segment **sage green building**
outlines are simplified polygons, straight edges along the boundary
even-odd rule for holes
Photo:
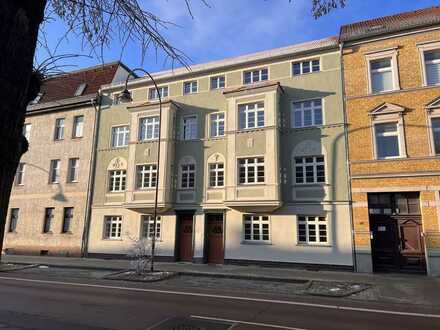
[[[89,256],[125,255],[139,237],[151,238],[154,231],[152,217],[156,185],[158,180],[158,208],[160,216],[156,230],[159,258],[171,260],[222,263],[282,263],[351,269],[353,265],[346,155],[340,55],[337,38],[328,38],[320,40],[193,66],[189,72],[186,68],[154,73],[163,98],[161,129],[161,152],[159,163],[157,158],[159,115],[158,99],[150,80],[144,77],[131,80],[128,86],[134,100],[130,103],[120,103],[117,96],[124,88],[124,84],[107,85],[102,88],[103,102],[100,111],[92,212],[88,241]]]

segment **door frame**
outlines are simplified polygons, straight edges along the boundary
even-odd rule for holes
[[[215,212],[215,210],[211,211],[205,213],[204,224],[204,243],[203,256],[203,260],[204,264],[209,262],[208,258],[209,256],[209,243],[208,224],[208,216],[211,215],[222,215],[223,233],[223,260],[225,260],[226,244],[226,214],[225,210],[220,210],[219,212]]]
[[[194,233],[195,229],[195,210],[181,210],[177,211],[176,209],[176,223],[175,238],[174,259],[176,262],[181,261],[180,256],[180,237],[181,221],[181,217],[184,216],[192,216],[192,237],[191,241],[192,255],[192,261],[194,258],[194,241],[195,237]]]

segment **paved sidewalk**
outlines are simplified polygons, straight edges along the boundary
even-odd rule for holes
[[[285,282],[304,282],[304,280],[330,281],[341,282],[370,284],[373,288],[360,295],[359,299],[374,300],[385,300],[398,303],[413,303],[440,306],[440,277],[429,277],[418,275],[394,274],[370,274],[330,271],[312,271],[297,269],[254,266],[215,265],[184,263],[167,263],[161,262],[155,264],[158,270],[177,272],[188,275],[210,276],[243,279],[262,279]],[[59,267],[118,271],[130,268],[129,260],[58,257],[27,256],[15,255],[2,255],[2,263],[37,264]]]

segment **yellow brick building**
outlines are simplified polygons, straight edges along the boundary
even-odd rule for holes
[[[349,163],[353,206],[352,213],[357,271],[390,271],[427,273],[433,275],[440,275],[440,49],[440,7],[430,8],[343,26],[340,34],[345,90],[346,112]]]

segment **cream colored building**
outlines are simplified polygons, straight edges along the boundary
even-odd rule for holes
[[[29,150],[23,156],[16,175],[9,206],[4,247],[4,253],[76,256],[80,256],[88,202],[90,198],[89,189],[91,162],[95,128],[96,111],[99,107],[98,91],[101,85],[124,80],[127,75],[127,69],[119,61],[48,78],[44,81],[39,96],[28,106],[23,133],[29,141]]]
[[[159,217],[157,231],[159,257],[164,260],[222,263],[256,263],[351,269],[353,265],[342,94],[340,54],[336,37],[194,66],[190,70],[180,69],[154,73],[164,99],[161,126],[161,148],[158,195]],[[157,148],[159,104],[151,82],[146,78],[137,78],[128,84],[134,102],[118,103],[118,95],[124,88],[123,84],[111,84],[103,87],[103,100],[100,112],[92,211],[87,247],[88,256],[124,256],[130,249],[134,241],[142,237],[152,238],[153,232],[152,217],[157,179]]]

